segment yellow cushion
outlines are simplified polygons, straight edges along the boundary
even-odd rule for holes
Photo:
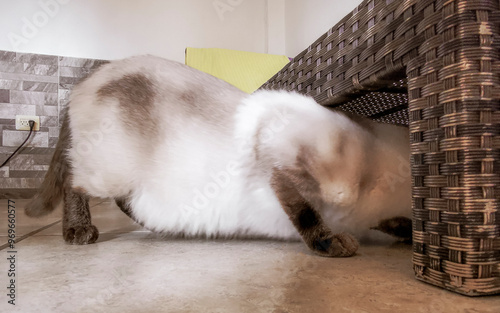
[[[287,64],[289,60],[285,55],[274,55],[214,48],[207,48],[203,49],[193,48],[187,48],[185,58],[186,65],[210,74],[223,80],[231,84],[248,93],[252,93]]]

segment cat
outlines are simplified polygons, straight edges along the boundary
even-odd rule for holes
[[[393,219],[408,221],[411,214],[411,204],[409,164],[409,134],[407,128],[351,118],[317,104],[312,98],[294,92],[261,90],[249,95],[222,80],[179,63],[150,55],[114,61],[102,66],[73,89],[62,125],[56,150],[41,188],[26,208],[26,215],[35,217],[48,214],[63,200],[63,238],[69,244],[90,244],[97,240],[99,233],[91,221],[88,202],[90,197],[112,198],[123,212],[145,227],[155,232],[188,236],[221,237],[262,237],[280,239],[302,239],[314,253],[324,256],[352,256],[359,247],[358,239],[368,236],[370,228],[379,225],[400,227],[387,222]],[[392,229],[380,229],[389,233]]]

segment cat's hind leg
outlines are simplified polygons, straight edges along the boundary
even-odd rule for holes
[[[115,198],[115,202],[122,212],[135,221],[135,219],[132,214],[132,209],[126,197],[117,197],[119,198]]]
[[[119,197],[115,198],[115,200],[116,205],[120,208],[120,210],[124,213],[135,222],[142,226],[143,227],[145,227],[143,223],[137,220],[137,218],[133,215],[133,211],[131,205],[130,206],[130,201],[128,197]]]
[[[82,245],[94,243],[98,239],[99,235],[98,229],[93,225],[91,223],[91,217],[89,207],[89,197],[83,193],[67,187],[64,193],[63,227],[63,236],[65,241],[70,244]]]
[[[325,225],[319,213],[314,208],[310,201],[302,195],[299,189],[305,189],[301,185],[307,183],[307,179],[303,179],[304,173],[284,170],[274,170],[272,181],[272,186],[283,208],[309,248],[317,254],[322,256],[337,257],[346,257],[354,255],[359,246],[357,240],[351,235],[347,233],[334,234],[329,227]]]

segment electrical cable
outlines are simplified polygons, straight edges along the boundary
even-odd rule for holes
[[[12,153],[2,165],[0,165],[0,168],[4,167],[10,160],[24,145],[27,142],[31,135],[33,131],[33,129],[35,125],[35,121],[29,119],[30,131],[27,137],[21,145]]]

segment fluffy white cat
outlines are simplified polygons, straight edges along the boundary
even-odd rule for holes
[[[407,238],[411,208],[409,160],[409,140],[407,128],[354,119],[320,106],[311,98],[295,93],[280,91],[258,91],[250,96],[221,80],[181,64],[152,56],[138,56],[106,64],[74,88],[52,163],[40,191],[26,209],[28,216],[40,216],[51,211],[64,199],[63,235],[67,243],[84,244],[95,242],[99,232],[91,223],[88,202],[89,197],[114,198],[123,211],[143,226],[156,232],[211,237],[265,237],[285,239],[301,238],[316,253],[327,256],[348,256],[354,254],[358,246],[356,239],[366,236],[370,228],[382,222],[386,231]],[[401,220],[407,229],[401,234]]]

